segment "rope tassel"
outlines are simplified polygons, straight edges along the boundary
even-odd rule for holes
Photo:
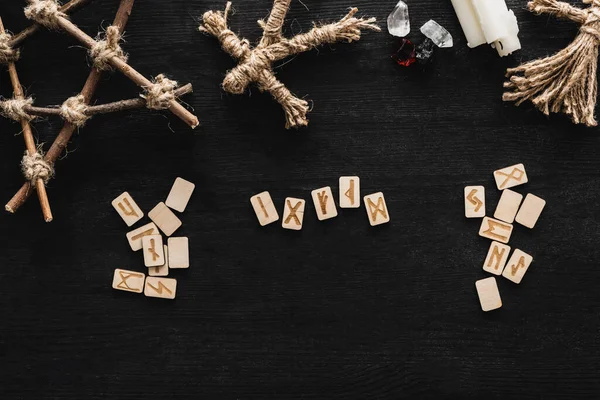
[[[528,3],[528,9],[536,14],[547,14],[562,18],[568,19],[581,25],[578,36],[569,46],[552,56],[532,61],[515,68],[507,69],[508,82],[503,85],[508,90],[503,95],[503,100],[515,102],[517,106],[526,101],[531,101],[543,114],[562,113],[568,115],[575,124],[584,124],[588,126],[596,126],[597,122],[594,116],[597,92],[597,79],[598,47],[600,43],[600,0],[582,0],[591,7],[585,9],[580,9],[564,2],[553,0],[533,0]]]
[[[241,39],[228,27],[227,20],[231,7],[231,2],[227,3],[224,11],[208,11],[203,16],[203,24],[198,29],[217,38],[224,50],[239,62],[238,66],[229,71],[223,81],[223,88],[227,93],[242,94],[252,82],[262,91],[268,91],[284,109],[286,120],[286,128],[295,128],[308,125],[307,114],[309,110],[308,103],[292,94],[275,76],[273,69],[273,63],[294,55],[310,50],[324,44],[330,44],[340,41],[352,42],[360,40],[362,28],[379,31],[375,18],[362,19],[353,17],[358,10],[354,8],[342,19],[335,23],[315,27],[305,34],[300,34],[288,39],[282,36],[281,31],[291,0],[276,0],[267,21],[257,21],[264,32],[259,44],[253,48],[247,39]]]

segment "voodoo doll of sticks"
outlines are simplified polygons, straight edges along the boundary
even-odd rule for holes
[[[282,37],[282,28],[291,0],[275,0],[267,22],[259,19],[258,23],[264,32],[258,45],[253,48],[247,39],[241,39],[227,27],[227,20],[231,7],[231,2],[226,3],[225,11],[208,11],[203,16],[203,24],[199,29],[217,38],[225,51],[240,63],[228,72],[222,84],[225,91],[234,94],[242,94],[251,82],[256,84],[261,91],[268,91],[285,110],[286,128],[295,128],[309,124],[306,115],[309,111],[308,102],[295,96],[275,77],[272,64],[283,59],[312,49],[320,45],[344,41],[350,42],[359,40],[361,36],[361,29],[381,30],[375,23],[375,18],[354,18],[357,8],[352,8],[347,15],[338,22],[319,26],[315,25],[309,32],[297,35],[289,39]]]
[[[511,91],[504,92],[503,101],[514,101],[518,105],[527,100],[531,101],[537,108],[545,114],[561,112],[568,115],[574,123],[596,126],[597,122],[594,117],[597,91],[597,79],[598,47],[600,43],[600,0],[582,0],[591,6],[586,9],[581,9],[564,2],[553,0],[533,0],[528,3],[528,9],[537,14],[545,13],[573,21],[581,25],[578,35],[570,45],[552,56],[532,61],[515,68],[507,69],[508,81],[504,86]]]

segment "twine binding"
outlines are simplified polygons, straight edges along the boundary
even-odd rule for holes
[[[86,114],[87,108],[87,104],[85,103],[85,99],[83,95],[79,94],[80,95],[73,96],[69,98],[61,105],[60,110],[60,114],[63,119],[79,128],[83,127],[88,119],[91,117]]]
[[[104,39],[98,37],[94,46],[91,47],[89,51],[89,55],[94,61],[94,66],[100,70],[112,70],[113,68],[109,62],[114,57],[120,58],[123,62],[127,62],[128,57],[119,44],[122,38],[119,28],[111,25],[106,30]]]
[[[217,38],[221,44],[223,50],[239,61],[239,65],[229,71],[223,80],[222,87],[227,93],[242,94],[251,82],[256,84],[261,91],[268,91],[284,109],[286,120],[286,128],[295,128],[308,125],[307,114],[309,110],[308,103],[292,94],[275,76],[273,69],[273,63],[293,55],[310,50],[322,44],[330,44],[340,41],[352,42],[360,39],[362,29],[380,31],[375,18],[362,19],[354,17],[358,10],[353,7],[346,16],[336,23],[319,26],[315,25],[309,32],[297,35],[289,39],[282,37],[281,31],[291,0],[275,0],[272,10],[267,21],[257,21],[263,30],[263,34],[259,44],[253,49],[248,40],[240,38],[228,28],[227,20],[231,7],[231,1],[227,3],[224,11],[208,11],[203,16],[203,24],[198,29]]]
[[[33,99],[29,97],[22,99],[9,99],[0,101],[0,113],[7,118],[11,119],[15,121],[19,122],[23,120],[29,121],[33,120],[35,116],[29,114],[25,111],[25,107],[33,105]]]
[[[147,108],[158,110],[168,109],[171,101],[173,101],[176,97],[174,92],[178,85],[177,81],[168,79],[164,74],[160,74],[154,78],[153,85],[145,89],[145,94],[141,94],[140,96],[145,99]]]
[[[10,46],[10,42],[12,38],[12,35],[8,33],[0,33],[0,64],[6,64],[17,61],[19,59],[20,53],[18,49],[14,49]]]
[[[592,4],[588,9],[580,9],[567,3],[554,0],[533,0],[528,3],[529,10],[537,14],[544,13],[573,21],[581,25],[579,33],[573,42],[566,48],[551,56],[529,62],[507,70],[506,76],[510,80],[503,85],[507,90],[503,95],[503,100],[515,102],[517,106],[529,100],[542,112],[546,115],[550,113],[563,113],[569,116],[573,123],[596,127],[597,122],[594,116],[597,92],[597,77],[598,47],[600,43],[600,0],[583,0],[587,4]]]
[[[67,18],[66,14],[60,11],[60,6],[56,0],[28,0],[29,4],[24,10],[26,18],[30,19],[50,29],[59,29],[60,26],[58,21],[60,17]]]
[[[40,148],[38,151],[30,155],[28,151],[25,151],[21,164],[22,171],[24,176],[34,187],[38,179],[42,179],[45,185],[54,174],[54,167],[44,159],[44,154]]]

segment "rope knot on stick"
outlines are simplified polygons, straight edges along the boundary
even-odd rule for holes
[[[24,10],[24,13],[26,17],[50,29],[57,29],[60,27],[59,22],[59,18],[67,18],[66,14],[60,11],[60,6],[56,0],[28,0],[29,4]]]
[[[168,109],[171,101],[175,100],[176,97],[174,92],[178,85],[177,81],[168,79],[165,75],[160,74],[154,78],[153,85],[147,88],[145,94],[141,95],[142,98],[146,99],[146,104],[147,108],[157,110]]]
[[[590,7],[587,11],[587,15],[586,19],[581,28],[582,32],[586,33],[594,38],[596,43],[596,46],[600,45],[600,9],[596,7]]]
[[[584,0],[584,3],[591,4],[587,9],[581,9],[557,0],[533,0],[528,3],[529,10],[537,14],[547,14],[570,20],[581,25],[578,35],[568,47],[551,56],[528,62],[517,67],[508,69],[506,76],[510,80],[503,85],[507,90],[503,95],[503,101],[513,101],[517,106],[528,100],[544,114],[561,113],[568,115],[575,124],[584,124],[588,126],[596,126],[597,122],[594,116],[597,92],[597,68],[600,40],[600,0]]]
[[[29,97],[22,99],[9,99],[0,101],[0,111],[4,117],[14,120],[18,122],[23,120],[30,121],[36,117],[28,113],[25,111],[25,107],[32,106],[33,102],[33,98]]]
[[[50,178],[54,175],[54,167],[44,159],[43,151],[39,150],[31,155],[27,150],[23,157],[21,164],[22,170],[24,177],[34,185],[38,179],[42,179],[44,183],[47,183]]]
[[[86,114],[87,109],[88,107],[86,103],[83,95],[80,94],[69,98],[61,105],[60,110],[60,114],[63,119],[79,128],[83,127],[90,116]]]
[[[261,20],[257,22],[264,31],[259,44],[252,49],[247,39],[242,39],[229,29],[227,21],[231,8],[231,1],[227,3],[224,11],[209,11],[203,14],[203,23],[198,29],[217,38],[225,51],[238,61],[238,65],[226,74],[222,86],[226,92],[241,95],[252,82],[262,91],[268,91],[284,109],[286,120],[286,128],[305,126],[308,124],[307,114],[309,110],[307,102],[294,96],[275,76],[272,64],[286,58],[312,49],[324,44],[330,44],[340,41],[352,42],[360,39],[362,29],[380,31],[374,18],[363,19],[354,17],[358,10],[354,7],[338,22],[314,27],[309,32],[287,39],[282,36],[282,28],[291,0],[275,0],[267,22]]]
[[[119,44],[122,38],[119,28],[111,25],[106,29],[105,38],[100,40],[96,40],[96,43],[90,48],[89,53],[90,57],[94,60],[94,66],[100,70],[112,70],[112,66],[109,61],[114,57],[120,58],[123,62],[127,62],[128,57]]]
[[[12,35],[5,33],[0,33],[0,64],[7,64],[10,62],[14,62],[18,60],[20,53],[18,49],[14,49],[10,46],[10,42],[12,38]]]

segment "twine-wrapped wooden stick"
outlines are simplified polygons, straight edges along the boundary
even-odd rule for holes
[[[34,24],[11,37],[7,44],[12,48],[16,48],[20,46],[24,40],[32,35],[40,29],[40,25]],[[59,7],[59,11],[65,14],[69,14],[81,8],[92,0],[72,0]]]
[[[343,41],[352,42],[360,39],[362,29],[379,30],[375,18],[362,19],[353,17],[358,10],[353,7],[347,15],[338,22],[314,27],[307,33],[297,35],[290,39],[283,38],[281,34],[282,28],[291,0],[275,0],[272,10],[266,23],[262,20],[258,22],[264,31],[259,44],[253,49],[248,40],[240,38],[228,28],[227,20],[231,7],[231,2],[227,2],[224,12],[218,11],[208,11],[203,16],[203,25],[198,29],[217,38],[224,50],[239,62],[238,66],[228,72],[223,82],[223,89],[229,93],[242,94],[250,83],[255,83],[261,91],[268,91],[285,110],[286,128],[294,128],[308,125],[307,116],[309,109],[307,102],[294,96],[275,76],[272,64],[287,57],[310,50],[320,45]]]
[[[503,85],[508,90],[503,96],[503,101],[513,101],[518,105],[528,100],[547,116],[550,112],[567,114],[574,123],[596,126],[597,122],[594,116],[597,92],[597,77],[598,47],[600,43],[600,0],[582,0],[591,6],[586,9],[580,9],[564,2],[553,0],[533,0],[528,3],[528,9],[537,14],[544,13],[571,20],[581,25],[578,36],[569,46],[552,56],[532,61],[515,68],[507,69],[507,76],[510,80]]]
[[[13,36],[7,32],[0,33],[0,64],[6,64],[10,62],[14,62],[19,58],[20,54],[18,47],[19,47],[23,40],[32,35],[39,29],[39,25],[35,24]],[[81,7],[91,0],[71,0],[71,1],[59,7],[59,11],[66,14],[75,10]]]
[[[125,58],[116,54],[108,54],[102,62],[109,64],[146,91],[146,96],[149,105],[156,109],[167,109],[191,127],[194,128],[198,126],[199,122],[196,116],[190,112],[175,100],[173,93],[175,86],[171,80],[166,79],[159,79],[160,75],[156,77],[154,81],[150,81],[127,63]],[[64,13],[60,11],[56,0],[28,0],[29,4],[25,9],[25,16],[50,29],[62,29],[83,44],[93,52],[97,47],[99,43],[80,29],[68,19]]]
[[[23,173],[28,181],[35,186],[44,218],[46,222],[51,222],[53,218],[45,186],[46,182],[50,179],[53,174],[53,167],[44,161],[42,152],[38,148],[35,143],[28,118],[18,118],[21,124],[26,151],[21,164]],[[7,65],[14,94],[15,100],[19,101],[25,98],[19,79],[14,61],[9,61]],[[1,17],[0,20],[0,35],[5,34],[5,29]]]
[[[60,106],[38,107],[32,105],[32,99],[30,98],[19,100],[12,99],[8,100],[0,100],[0,112],[6,117],[14,120],[18,120],[23,118],[31,120],[37,117],[43,117],[54,116],[59,117],[79,127],[83,126],[88,119],[95,115],[136,109],[147,107],[147,100],[141,97],[97,105],[91,106],[86,104],[82,95],[77,95],[67,100]],[[189,83],[174,90],[175,97],[178,98],[186,94],[191,93],[193,89],[192,84]],[[77,104],[72,104],[72,99]]]
[[[66,148],[77,127],[69,122],[66,122],[44,157],[46,162],[53,166],[54,164]],[[102,75],[102,71],[93,66],[80,94],[87,105],[90,103]],[[121,0],[112,25],[118,28],[119,32],[123,32],[130,16],[135,0]],[[18,192],[12,197],[5,207],[7,212],[14,213],[21,207],[30,196],[32,192],[31,182],[25,182]]]

